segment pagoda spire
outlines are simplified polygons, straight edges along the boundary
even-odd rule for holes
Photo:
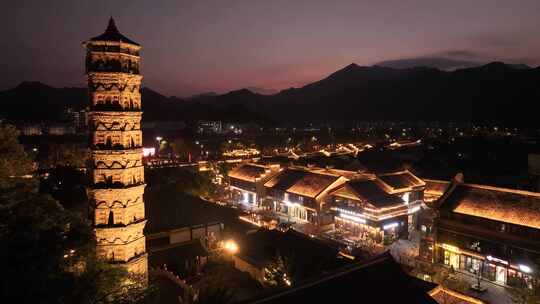
[[[108,33],[119,33],[118,29],[117,28],[114,20],[112,16],[111,16],[109,20],[108,25],[105,32]]]

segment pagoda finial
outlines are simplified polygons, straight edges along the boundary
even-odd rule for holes
[[[108,26],[107,27],[106,32],[113,33],[117,33],[119,32],[115,24],[115,22],[112,16],[111,16],[109,20]]]

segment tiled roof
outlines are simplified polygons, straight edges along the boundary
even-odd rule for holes
[[[286,256],[295,258],[294,263],[297,263],[303,267],[308,267],[313,266],[314,261],[327,261],[333,264],[337,260],[339,248],[330,243],[327,243],[317,239],[314,239],[293,230],[289,230],[285,233],[274,230],[260,229],[255,232],[247,234],[237,240],[240,249],[238,255],[243,258],[245,258],[257,266],[264,266],[275,258],[279,254]]]
[[[438,303],[433,299],[426,292],[415,283],[415,278],[408,276],[397,262],[395,262],[389,253],[385,253],[366,262],[344,267],[339,270],[322,274],[317,278],[300,283],[288,289],[278,291],[246,302],[247,303],[319,303],[329,300],[335,303],[357,302],[376,303]]]
[[[397,190],[409,188],[420,187],[425,185],[425,183],[410,172],[408,171],[402,171],[400,172],[384,174],[378,176],[384,183],[388,185],[395,190]]]
[[[341,177],[335,175],[323,174],[306,171],[299,169],[286,169],[273,178],[265,184],[265,187],[276,189],[304,196],[313,198],[315,197],[340,178]]]
[[[235,168],[228,173],[228,176],[231,177],[247,181],[253,182],[257,179],[262,177],[266,172],[266,168],[264,166],[252,164],[245,164]]]
[[[373,179],[374,180],[354,180],[346,182],[346,186],[353,190],[356,195],[360,201],[365,201],[378,208],[387,207],[393,205],[402,204],[405,202],[399,197],[385,192],[381,186],[377,181]]]
[[[163,248],[156,250],[150,252],[149,257],[149,263],[153,266],[158,266],[176,264],[184,264],[184,260],[191,259],[197,257],[204,257],[208,256],[208,252],[199,239],[198,239],[184,243],[176,244]]]
[[[437,303],[444,304],[484,304],[485,302],[473,297],[445,288],[441,286],[436,287],[436,288],[429,292],[429,295],[437,301]]]
[[[446,190],[447,190],[450,185],[450,181],[434,180],[428,179],[424,179],[425,184],[426,182],[426,186],[424,192],[424,193],[434,195],[442,196]]]
[[[519,225],[540,229],[540,193],[478,185],[468,184],[458,184],[446,198],[443,203],[443,207],[451,208],[453,212]]]
[[[107,41],[122,42],[131,44],[136,45],[138,46],[139,44],[126,37],[119,32],[116,26],[113,18],[111,17],[109,21],[108,27],[104,33],[98,36],[91,38],[90,41]]]

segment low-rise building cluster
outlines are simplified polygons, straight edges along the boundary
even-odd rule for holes
[[[383,250],[399,239],[411,239],[411,234],[417,235],[419,241],[418,259],[473,275],[498,284],[520,287],[531,287],[540,259],[540,193],[465,183],[459,173],[453,181],[422,179],[410,171],[376,172],[365,170],[347,170],[309,165],[245,163],[238,166],[229,172],[230,186],[232,198],[238,205],[255,212],[259,210],[272,213],[279,223],[287,222],[310,236],[334,236],[353,247],[378,247]]]

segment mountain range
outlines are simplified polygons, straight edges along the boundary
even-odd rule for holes
[[[203,94],[189,98],[167,97],[148,88],[142,88],[144,121],[163,121],[180,120],[184,121],[215,120],[242,122],[302,124],[312,122],[346,123],[360,121],[464,121],[534,126],[539,125],[534,103],[540,99],[540,68],[531,68],[520,65],[508,65],[497,61],[485,65],[448,71],[425,67],[401,68],[349,65],[320,80],[298,88],[287,89],[271,95],[265,95],[242,89],[219,95],[213,93]],[[36,82],[24,82],[14,88],[0,92],[0,117],[15,121],[53,121],[62,119],[62,114],[68,106],[78,110],[87,106],[87,88],[55,88]]]

